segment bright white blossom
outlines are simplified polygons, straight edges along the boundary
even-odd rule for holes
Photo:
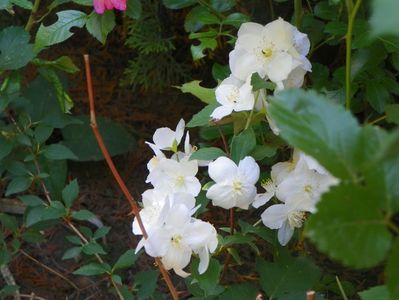
[[[149,144],[154,151],[157,156],[157,151],[154,149],[161,150],[171,150],[175,152],[184,134],[185,122],[182,118],[177,125],[175,131],[171,129],[166,127],[158,128],[155,132],[153,136],[153,143],[145,142]]]
[[[292,160],[285,162],[279,162],[272,167],[271,178],[264,186],[266,193],[257,195],[256,201],[252,205],[257,208],[267,202],[274,196],[283,203],[269,206],[261,216],[263,223],[268,227],[272,229],[278,229],[278,239],[281,245],[285,245],[289,242],[295,229],[301,227],[307,213],[311,213],[315,212],[317,203],[320,199],[323,193],[327,192],[334,185],[338,184],[338,180],[327,172],[315,159],[303,153],[303,152],[295,148]]]
[[[178,192],[183,192],[191,194],[194,196],[198,195],[201,189],[201,185],[198,179],[195,177],[198,171],[198,162],[194,160],[192,161],[178,161],[166,158],[163,158],[159,160],[156,168],[149,173],[146,182],[150,182],[155,188],[167,194],[170,194]]]
[[[189,264],[193,252],[199,253],[200,260],[199,272],[202,273],[207,269],[209,261],[209,253],[215,251],[217,244],[217,240],[216,231],[212,225],[191,217],[196,209],[189,209],[185,204],[176,204],[170,205],[168,200],[159,216],[157,225],[153,227],[147,239],[142,238],[136,250],[137,251],[144,246],[147,254],[154,257],[160,257],[164,266],[167,270],[172,269],[180,276],[185,277],[190,274],[182,270]]]
[[[215,93],[217,102],[222,105],[218,107],[212,112],[211,117],[215,119],[220,119],[225,116],[229,115],[234,111],[246,111],[251,110],[254,106],[255,99],[252,90],[251,81],[251,77],[250,75],[243,81],[240,80],[231,75],[225,79],[221,83],[216,89]]]
[[[213,205],[228,209],[234,207],[238,207],[244,209],[248,209],[248,206],[255,200],[256,192],[255,183],[259,180],[260,168],[252,157],[247,156],[239,162],[238,166],[230,159],[226,157],[218,157],[215,161],[210,163],[208,169],[209,176],[215,181],[215,184],[208,189],[206,196],[212,200]]]
[[[268,79],[276,84],[278,90],[285,88],[286,86],[301,85],[303,81],[303,76],[306,72],[311,70],[311,65],[306,56],[310,47],[310,42],[306,35],[298,31],[294,26],[280,18],[264,26],[251,22],[242,24],[238,32],[237,41],[234,49],[229,56],[229,64],[233,75],[239,79],[245,80],[252,74],[256,72],[263,78]]]

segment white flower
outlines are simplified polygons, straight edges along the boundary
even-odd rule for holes
[[[166,127],[158,128],[155,132],[153,136],[153,143],[145,142],[154,150],[155,154],[157,154],[155,149],[162,150],[171,150],[176,152],[178,146],[184,134],[185,122],[182,118],[177,125],[176,130],[174,131]]]
[[[194,160],[192,161],[188,161],[184,160],[179,162],[172,159],[164,158],[160,159],[156,168],[149,173],[146,182],[150,182],[155,188],[167,194],[170,194],[178,192],[183,192],[191,194],[194,196],[198,195],[201,189],[201,185],[199,181],[195,176],[198,171],[198,162]]]
[[[251,81],[251,77],[250,75],[245,78],[245,82],[241,81],[234,77],[235,76],[229,75],[231,76],[222,81],[220,85],[216,89],[215,93],[216,95],[216,99],[221,105],[212,112],[211,117],[215,119],[220,119],[230,114],[234,111],[245,111],[253,109],[255,99],[252,90]]]
[[[311,65],[305,56],[309,50],[310,43],[306,35],[300,32],[292,25],[280,18],[264,26],[251,22],[242,24],[238,32],[238,38],[234,49],[229,56],[229,64],[233,75],[239,79],[244,80],[251,74],[257,72],[262,78],[266,77],[276,84],[278,89],[284,88],[284,81],[288,79],[291,72],[299,67],[306,71],[310,71]]]
[[[278,239],[281,245],[285,246],[291,238],[294,232],[295,228],[299,228],[302,227],[303,222],[306,216],[305,212],[308,211],[308,204],[304,201],[298,200],[300,201],[288,201],[282,204],[278,204],[270,206],[262,213],[261,218],[264,225],[272,229],[278,229]]]
[[[215,161],[210,163],[208,169],[209,175],[216,183],[208,189],[206,196],[212,200],[213,205],[228,209],[234,207],[238,207],[244,209],[248,209],[248,206],[254,201],[256,194],[255,184],[259,178],[260,170],[254,159],[248,156],[241,160],[238,166],[230,159],[226,157],[218,157]]]
[[[175,204],[181,204],[186,205],[188,209],[193,209],[195,206],[195,198],[191,194],[185,193],[176,193],[167,195],[161,191],[155,189],[146,190],[142,195],[142,199],[143,207],[140,212],[140,216],[144,226],[147,232],[151,232],[153,228],[157,223],[162,210],[164,207],[167,201],[172,205]],[[133,222],[132,229],[133,233],[137,235],[142,235],[142,232],[140,228],[136,217]]]
[[[209,261],[209,251],[213,252],[216,248],[217,244],[216,231],[213,226],[208,223],[195,219],[191,217],[195,210],[189,209],[186,205],[180,204],[170,205],[168,200],[159,217],[157,226],[149,233],[148,239],[142,239],[137,247],[136,252],[144,246],[148,255],[155,257],[161,257],[162,262],[167,270],[172,269],[180,276],[185,277],[190,275],[182,270],[189,264],[193,251],[197,252],[201,252],[200,257],[200,262],[199,271],[203,273],[207,269]],[[207,254],[203,253],[206,249]]]

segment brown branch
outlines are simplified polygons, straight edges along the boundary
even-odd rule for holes
[[[148,235],[146,231],[139,213],[140,210],[138,206],[116,168],[112,160],[97,126],[95,110],[95,106],[93,89],[91,73],[89,55],[85,54],[84,57],[88,93],[90,110],[90,125],[96,138],[97,142],[106,161],[108,166],[111,171],[121,190],[130,204],[132,211],[136,218],[138,222],[139,226],[144,238],[147,239]],[[178,300],[179,298],[178,294],[170,278],[169,274],[164,267],[160,258],[155,258],[156,263],[165,281],[174,300]]]

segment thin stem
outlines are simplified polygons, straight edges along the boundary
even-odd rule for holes
[[[35,22],[35,16],[39,8],[41,0],[35,0],[27,23],[25,27],[25,30],[29,33],[32,28],[32,27]]]
[[[21,249],[19,251],[21,254],[29,259],[42,267],[50,272],[63,279],[64,280],[76,290],[79,291],[79,287],[78,287],[71,281],[63,275],[49,267],[45,265]]]
[[[399,235],[399,227],[394,224],[393,222],[389,221],[387,224],[390,229],[396,234]]]
[[[315,291],[307,291],[306,296],[307,297],[306,300],[315,300]]]
[[[258,226],[262,221],[262,219],[260,219],[254,223],[253,226],[254,227]]]
[[[382,115],[384,116],[381,116],[378,118],[374,120],[369,122],[370,125],[372,125],[377,123],[387,118],[387,115]]]
[[[271,20],[274,20],[275,16],[273,2],[273,0],[270,0],[268,1],[269,7]]]
[[[113,278],[110,278],[112,284],[115,289],[116,292],[119,298],[119,299],[124,300],[125,300],[125,299],[122,294],[119,288],[116,283],[111,279]]]
[[[86,53],[84,56],[85,67],[87,82],[87,87],[89,100],[90,112],[90,121],[93,132],[96,138],[98,144],[107,163],[107,164],[111,171],[121,190],[130,204],[132,211],[136,218],[138,222],[139,226],[144,238],[147,239],[148,235],[146,231],[139,212],[139,208],[133,197],[129,191],[114,164],[105,145],[102,137],[97,127],[95,109],[94,96],[91,73],[89,57]],[[179,299],[178,294],[170,278],[169,274],[164,267],[160,258],[156,257],[155,260],[158,267],[165,281],[174,300]]]
[[[303,11],[302,4],[302,0],[294,0],[294,14],[295,24],[298,29],[300,29],[302,21]]]
[[[230,218],[230,234],[233,235],[234,233],[235,222],[234,215],[234,208],[230,208],[230,214],[229,212]]]
[[[229,148],[225,137],[223,132],[220,126],[217,123],[217,127],[223,143],[224,149],[227,155],[230,156]]]
[[[254,104],[251,110],[246,123],[244,130],[248,129],[250,125],[252,119],[256,104],[257,103],[260,91],[257,91],[255,98]]]
[[[348,300],[347,296],[339,279],[338,276],[335,276],[337,284],[341,293],[342,297],[344,300]]]
[[[354,22],[362,0],[358,0],[352,10],[352,1],[347,1],[348,15],[348,27],[346,35],[346,63],[345,74],[346,106],[346,110],[350,110],[351,106],[351,65],[352,43],[352,38],[353,32]]]

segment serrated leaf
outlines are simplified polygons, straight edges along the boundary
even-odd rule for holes
[[[134,265],[139,255],[137,254],[135,254],[135,250],[133,249],[129,249],[119,257],[114,266],[113,269],[117,270],[120,269],[128,268]]]
[[[148,270],[150,271],[146,271],[138,272],[134,277],[134,282],[137,284],[136,288],[138,288],[137,297],[140,299],[145,299],[152,295],[156,289],[158,276],[159,274],[157,270]]]
[[[249,283],[243,283],[241,284],[235,284],[226,288],[225,292],[222,293],[219,297],[220,300],[245,299],[256,299],[256,298],[259,293],[259,291],[255,284]]]
[[[0,71],[5,70],[15,70],[20,68],[24,66],[32,60],[35,56],[33,50],[33,46],[29,42],[30,37],[28,32],[27,32],[21,27],[8,27],[0,31]]]
[[[204,292],[205,295],[210,295],[217,285],[218,284],[222,267],[219,262],[219,261],[211,257],[209,263],[207,270],[203,274],[199,274],[198,272],[199,260],[195,258],[191,264],[191,272],[193,277],[198,283],[201,288]]]
[[[191,120],[186,124],[186,127],[191,128],[196,127],[209,125],[209,121],[211,120],[210,114],[218,107],[218,103],[213,103],[206,106],[200,111],[194,115],[193,116]]]
[[[66,56],[63,56],[56,59],[57,60],[50,61],[38,58],[33,60],[32,63],[38,66],[45,66],[50,67],[69,73],[75,73],[79,71],[79,69],[70,58]]]
[[[198,60],[206,56],[207,55],[203,52],[208,49],[212,51],[216,49],[217,45],[217,43],[216,39],[212,38],[200,38],[202,39],[197,39],[199,40],[199,44],[197,45],[191,45],[190,49],[194,61],[197,60]]]
[[[31,2],[27,0],[11,0],[10,2],[13,4],[28,10],[31,10],[33,7],[32,2]]]
[[[107,273],[107,269],[105,265],[103,264],[95,263],[91,263],[86,265],[84,265],[72,273],[76,275],[81,275],[90,276],[99,275]]]
[[[293,293],[300,293],[305,296],[306,291],[314,287],[321,275],[321,271],[309,258],[303,257],[291,257],[284,251],[271,263],[266,261],[259,257],[256,262],[256,268],[260,275],[260,282],[270,299],[278,298],[279,299],[283,299],[283,297]]]
[[[187,15],[186,16],[184,24],[184,29],[188,32],[196,32],[200,29],[205,25],[210,24],[219,24],[220,22],[217,16],[209,11],[206,7],[198,5],[191,9]]]
[[[209,147],[207,148],[202,148],[196,151],[190,156],[190,160],[213,160],[221,156],[226,156],[225,152],[219,148],[213,147]]]
[[[72,206],[74,200],[76,200],[79,194],[79,186],[77,180],[78,179],[75,179],[69,183],[62,191],[62,198],[64,202],[66,207],[69,208]]]
[[[61,160],[70,159],[77,160],[78,158],[69,148],[64,145],[60,144],[52,144],[48,146],[47,146],[43,149],[44,155],[47,159],[54,160]]]
[[[291,145],[299,148],[313,157],[336,177],[343,179],[355,180],[359,153],[363,151],[358,145],[361,129],[354,117],[342,107],[331,102],[325,97],[313,91],[293,90],[287,90],[279,93],[274,97],[269,107],[268,113],[274,121],[281,132],[281,136]]]
[[[277,148],[272,146],[266,145],[256,145],[254,149],[251,151],[250,156],[251,156],[257,161],[261,160],[267,157],[272,157],[276,154]]]
[[[112,31],[115,26],[115,15],[113,11],[107,11],[102,14],[97,14],[96,12],[92,12],[88,17],[86,24],[86,27],[89,33],[93,36],[99,41],[103,44],[105,44],[108,34]]]
[[[252,128],[248,128],[240,133],[239,135],[233,137],[231,144],[231,157],[233,161],[237,163],[241,160],[246,156],[250,154],[256,146],[256,137],[254,132]]]
[[[107,235],[109,232],[111,228],[106,226],[104,226],[96,230],[93,236],[94,241],[95,240],[103,237]]]
[[[236,12],[231,14],[230,14],[223,20],[223,24],[226,25],[230,25],[235,27],[238,28],[240,27],[242,23],[249,22],[250,20],[249,16],[246,15],[241,13]]]
[[[368,187],[358,186],[351,184],[341,184],[340,186],[334,187],[328,192],[323,195],[321,200],[317,207],[318,211],[308,219],[305,229],[305,233],[316,245],[320,250],[328,254],[331,258],[339,260],[344,264],[352,267],[359,268],[371,267],[376,265],[384,259],[391,245],[391,237],[386,227],[385,220],[380,210],[382,200],[378,192]]]
[[[177,86],[175,87],[179,89],[184,93],[189,93],[193,95],[199,99],[203,102],[209,104],[214,103],[216,102],[215,89],[205,88],[200,85],[201,81],[197,80],[196,80],[186,83],[185,83],[181,86]]]
[[[63,42],[74,34],[69,30],[74,27],[82,28],[85,24],[87,19],[87,15],[81,11],[73,10],[66,10],[57,13],[58,20],[50,26],[45,26],[41,24],[37,32],[35,41],[34,50],[37,52],[48,46]]]
[[[252,88],[254,92],[263,89],[274,90],[276,86],[274,83],[267,81],[261,78],[258,73],[253,73],[251,77],[251,82]]]

